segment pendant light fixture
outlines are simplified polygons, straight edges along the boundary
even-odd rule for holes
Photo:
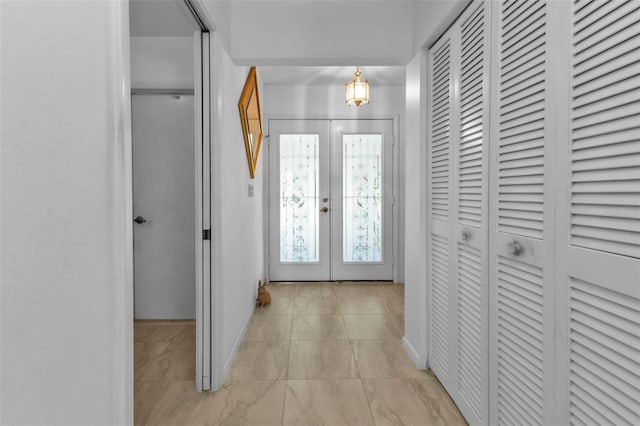
[[[350,106],[358,106],[366,104],[369,102],[369,85],[367,80],[361,80],[361,73],[358,66],[356,67],[356,71],[354,74],[354,79],[346,83],[346,89],[345,102]]]

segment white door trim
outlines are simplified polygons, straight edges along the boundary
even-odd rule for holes
[[[194,32],[195,84],[195,162],[196,214],[196,222],[194,231],[196,251],[196,335],[200,338],[196,338],[196,386],[198,391],[209,390],[211,386],[211,296],[210,292],[211,272],[211,240],[203,240],[203,230],[211,228],[210,221],[211,200],[209,167],[210,163],[209,84],[209,34],[199,31]]]

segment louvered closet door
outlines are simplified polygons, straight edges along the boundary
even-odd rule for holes
[[[572,22],[571,52],[569,137],[562,137],[563,145],[558,167],[562,172],[563,187],[559,199],[559,216],[562,220],[558,249],[558,312],[563,324],[562,365],[568,365],[568,375],[560,376],[558,386],[562,391],[559,422],[576,425],[593,424],[640,425],[640,2],[594,2],[576,1],[571,7],[565,22]]]
[[[488,216],[487,212],[488,204],[487,190],[488,182],[489,38],[490,3],[479,2],[471,5],[457,22],[455,29],[459,36],[459,96],[456,96],[458,123],[457,136],[454,160],[456,173],[456,210],[453,215],[456,219],[452,239],[457,256],[454,270],[456,274],[457,296],[453,306],[457,319],[456,343],[455,347],[457,367],[456,381],[452,395],[467,420],[472,424],[488,424]]]
[[[429,181],[429,214],[430,222],[429,241],[430,349],[429,364],[467,419],[472,424],[486,424],[488,411],[487,392],[488,353],[487,230],[487,162],[486,147],[488,143],[488,24],[490,3],[474,2],[468,7],[451,28],[430,50]]]
[[[449,312],[450,284],[453,280],[450,273],[450,238],[452,222],[450,216],[452,209],[452,151],[451,116],[453,107],[452,96],[453,80],[451,58],[451,38],[448,32],[429,51],[430,106],[429,113],[429,169],[428,178],[429,196],[428,205],[429,229],[428,243],[429,275],[429,322],[430,326],[429,365],[445,386],[449,387],[450,354],[449,345],[451,337]]]
[[[554,195],[556,188],[554,180],[554,100],[548,71],[553,65],[549,46],[551,42],[550,6],[542,1],[509,0],[496,5],[493,19],[495,31],[492,43],[495,47],[492,86],[491,188],[490,277],[490,349],[490,381],[491,409],[490,424],[513,425],[539,425],[552,423],[554,358],[553,336],[554,246]]]

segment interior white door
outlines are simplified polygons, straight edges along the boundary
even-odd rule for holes
[[[332,125],[331,200],[331,280],[393,280],[393,275],[393,134],[393,120],[333,120]]]
[[[473,2],[461,15],[450,28],[429,51],[429,121],[428,208],[429,226],[428,245],[430,274],[428,278],[429,292],[430,343],[429,364],[467,419],[472,424],[488,424],[488,213],[488,136],[489,36],[490,2]]]
[[[544,425],[554,424],[553,409],[555,402],[554,375],[558,367],[554,359],[554,285],[555,199],[555,110],[558,99],[555,95],[552,70],[555,65],[553,30],[554,8],[545,1],[510,1],[501,3],[495,8],[494,21],[495,30],[492,93],[491,182],[490,201],[491,224],[490,240],[490,366],[491,424],[511,425],[516,424]]]
[[[454,281],[450,274],[449,245],[451,224],[450,219],[451,185],[453,163],[452,158],[451,125],[453,105],[453,76],[451,60],[451,33],[447,31],[429,51],[429,77],[430,81],[429,118],[429,138],[428,205],[429,233],[428,237],[429,293],[429,365],[446,387],[449,382],[449,338],[449,283]]]
[[[275,281],[330,281],[330,172],[330,122],[326,120],[269,120],[269,180],[270,194],[269,198],[270,214],[270,280]]]
[[[578,2],[569,5],[561,22],[571,22],[571,43],[566,43],[567,77],[563,85],[567,90],[567,126],[561,126],[558,141],[561,147],[558,157],[558,226],[556,295],[557,299],[559,364],[567,367],[566,373],[557,376],[559,414],[557,423],[578,425],[589,424],[640,425],[640,59],[640,3],[612,1],[594,4]]]
[[[195,248],[194,235],[195,224],[194,99],[192,95],[132,95],[133,192],[134,234],[134,311],[135,319],[195,319]]]

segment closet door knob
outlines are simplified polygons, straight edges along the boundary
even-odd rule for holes
[[[522,255],[523,251],[524,251],[522,247],[519,242],[515,241],[513,241],[507,244],[507,252],[515,256],[519,256]]]
[[[468,242],[471,238],[471,233],[468,229],[464,229],[461,233],[461,237],[463,241]]]
[[[319,210],[324,213],[328,212],[329,208],[328,210],[328,207],[324,207]]]

